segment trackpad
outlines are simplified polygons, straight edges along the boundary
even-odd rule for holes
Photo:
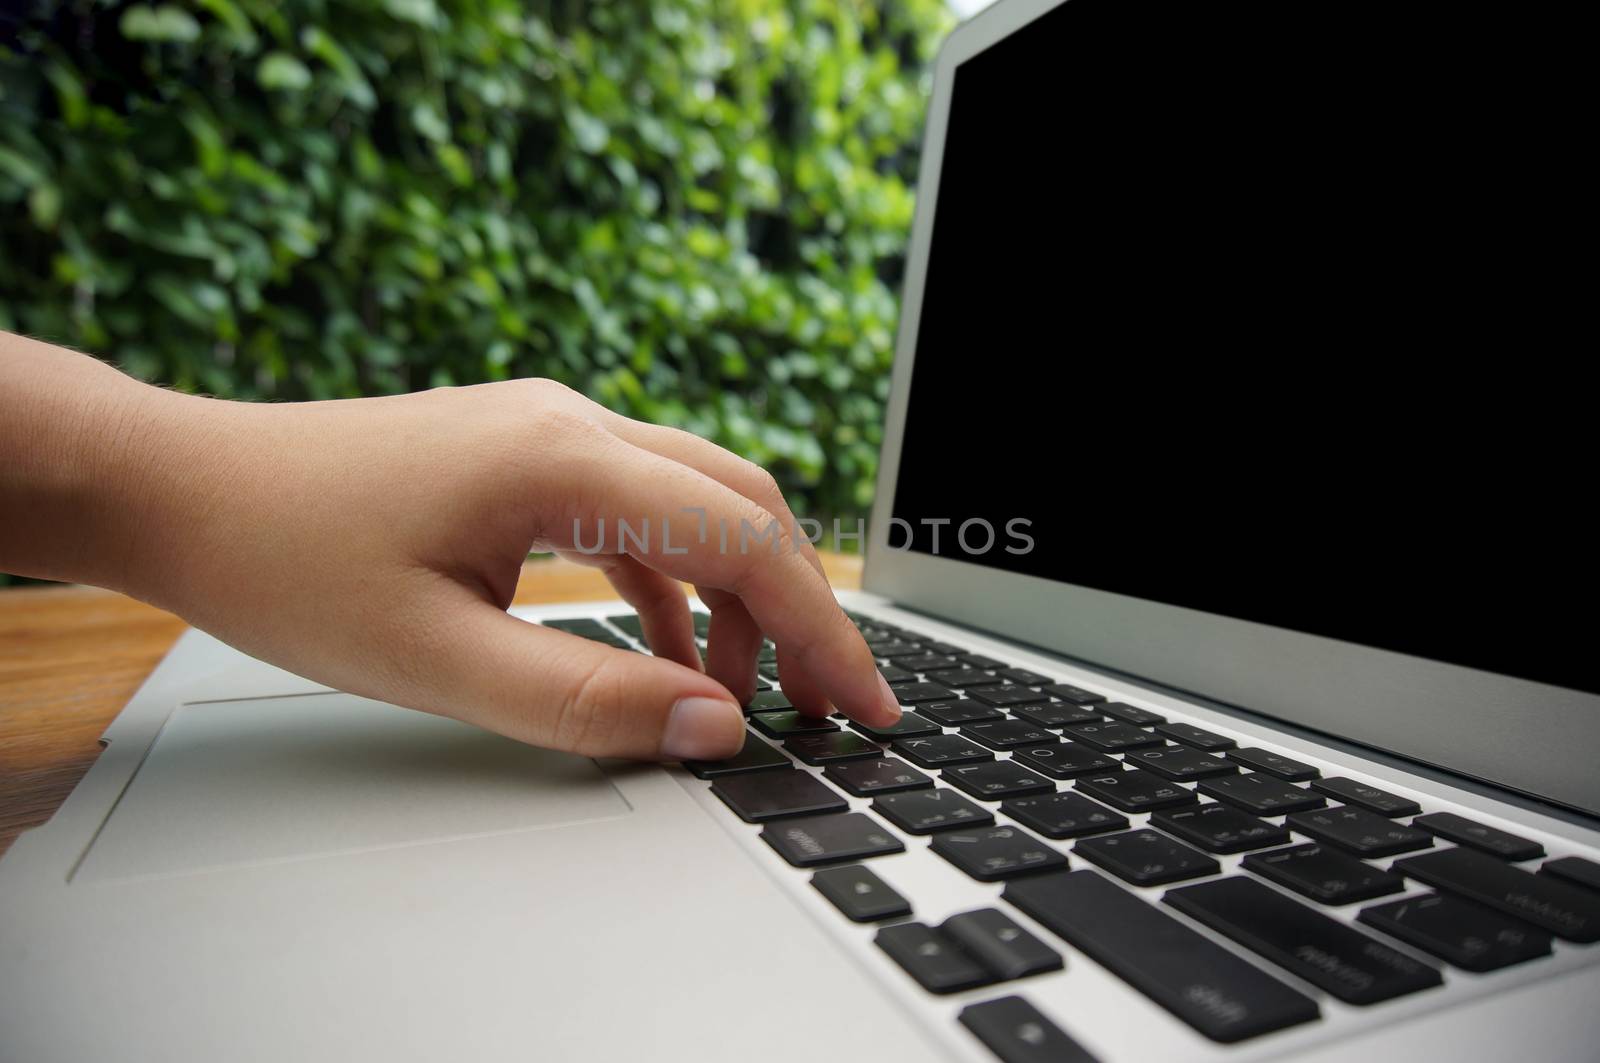
[[[183,704],[171,716],[74,876],[74,880],[97,880],[208,869],[611,819],[629,813],[630,806],[592,759],[538,749],[453,721],[341,693]]]

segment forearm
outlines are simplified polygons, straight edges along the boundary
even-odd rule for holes
[[[93,358],[7,333],[0,333],[0,570],[27,576],[99,584],[143,595],[160,582],[162,540],[175,549],[174,533],[186,522],[174,471],[199,458],[195,408],[218,405],[144,385]]]

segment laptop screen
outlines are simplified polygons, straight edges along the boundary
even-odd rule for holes
[[[1600,662],[1584,612],[1596,606],[1592,334],[1576,314],[1586,252],[1577,222],[1587,98],[1547,43],[1565,32],[1539,12],[1490,4],[1069,1],[957,67],[937,195],[889,543],[998,568],[1587,691],[1600,691]]]

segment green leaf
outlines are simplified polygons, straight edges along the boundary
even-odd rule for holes
[[[226,27],[240,49],[246,51],[253,50],[257,40],[257,35],[248,17],[232,0],[196,0],[199,6],[212,14]]]
[[[42,229],[54,229],[60,216],[62,202],[60,190],[57,186],[48,182],[43,182],[34,186],[29,195],[29,209],[35,223]]]
[[[569,107],[567,111],[567,124],[578,147],[589,154],[598,154],[605,148],[610,138],[610,132],[605,123],[577,107]]]
[[[312,83],[311,71],[297,58],[285,52],[275,51],[267,54],[257,67],[257,81],[264,89],[291,92],[303,90]]]
[[[163,43],[174,42],[185,43],[195,41],[200,35],[200,25],[188,12],[174,5],[166,4],[156,6],[137,4],[126,9],[119,22],[120,31],[126,39]]]
[[[415,102],[410,113],[412,127],[426,139],[438,143],[448,142],[450,135],[450,128],[436,108],[427,100]]]
[[[0,144],[0,173],[10,178],[25,188],[29,188],[44,181],[46,177],[45,171],[41,165],[19,152]]]
[[[427,27],[435,26],[439,16],[434,0],[384,0],[383,7],[389,14],[398,19]]]

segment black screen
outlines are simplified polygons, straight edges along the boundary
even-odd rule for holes
[[[1590,691],[1600,691],[1594,628],[1593,335],[1576,308],[1591,276],[1585,150],[1590,114],[1563,54],[1583,33],[1536,5],[1070,0],[956,68],[895,500],[891,544],[949,555],[1004,569]],[[976,530],[963,549],[954,528],[977,518],[1000,531],[992,550]],[[1034,545],[1027,553],[1004,528],[1019,517]]]

